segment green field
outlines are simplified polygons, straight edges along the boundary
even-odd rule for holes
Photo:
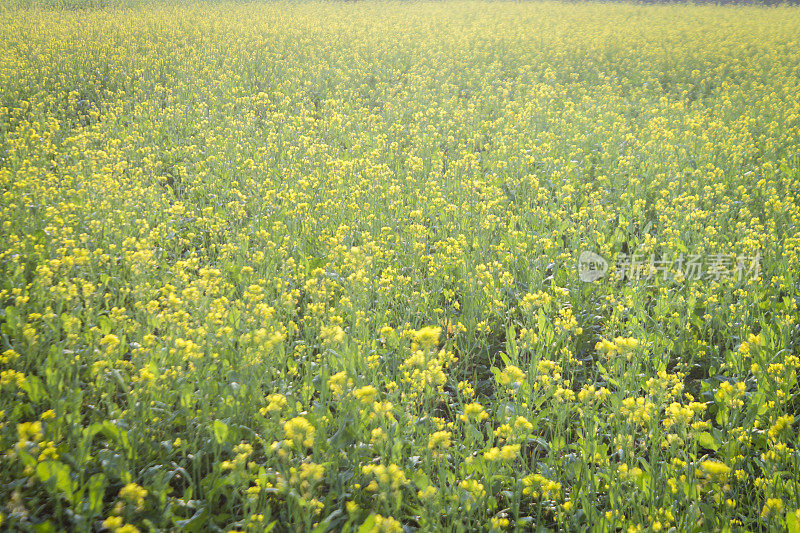
[[[0,529],[37,532],[258,531],[800,531],[800,391],[800,8],[557,2],[149,3],[30,1],[0,9]]]

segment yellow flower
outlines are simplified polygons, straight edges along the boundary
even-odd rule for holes
[[[119,490],[119,497],[129,503],[134,504],[138,509],[142,509],[144,505],[144,500],[148,493],[148,491],[135,483],[129,483]]]
[[[353,390],[353,395],[357,399],[363,404],[368,405],[374,402],[378,395],[378,391],[373,385],[369,385]]]
[[[307,481],[314,483],[321,481],[324,476],[325,472],[325,468],[322,464],[307,463],[303,463],[300,468],[300,478]]]
[[[489,416],[484,409],[484,407],[480,403],[474,402],[464,406],[464,413],[460,415],[460,419],[464,422],[472,421],[476,422],[480,422],[488,418]]]
[[[413,337],[416,343],[418,343],[423,350],[429,349],[438,343],[441,332],[441,327],[436,326],[434,327],[424,327],[414,332]]]
[[[336,325],[330,326],[323,326],[321,330],[320,336],[324,344],[329,345],[333,344],[340,343],[344,340],[345,334],[344,330],[340,326]]]
[[[110,531],[117,532],[122,526],[123,522],[123,518],[118,516],[109,516],[102,522],[102,526],[107,529],[112,530]]]
[[[405,484],[408,480],[403,471],[397,464],[391,464],[387,466],[380,464],[370,464],[362,467],[362,473],[366,475],[370,475],[374,476],[379,484],[392,489],[396,490],[401,486]]]
[[[717,480],[722,480],[726,478],[730,472],[731,468],[720,462],[712,460],[706,460],[700,463],[700,471],[710,478]]]
[[[509,519],[505,518],[496,517],[492,517],[490,521],[490,526],[492,530],[501,530],[509,527],[510,523]]]
[[[284,425],[284,431],[287,439],[291,441],[297,448],[301,447],[312,448],[314,440],[315,429],[307,419],[303,417],[296,417],[287,421]]]
[[[23,387],[27,381],[24,373],[20,372],[11,369],[0,372],[0,386],[2,386],[13,383],[19,388]]]
[[[115,347],[120,344],[120,340],[118,336],[114,334],[110,333],[104,336],[100,341],[100,346],[107,346],[109,350],[113,349]]]
[[[533,424],[528,421],[525,417],[521,416],[517,416],[514,422],[514,426],[515,428],[524,432],[529,432],[533,430]]]
[[[16,360],[20,357],[19,353],[12,349],[9,349],[0,354],[0,364],[7,364]]]
[[[463,480],[459,483],[459,487],[476,499],[483,498],[486,494],[485,488],[483,484],[474,479],[467,479]]]
[[[509,461],[514,459],[519,455],[521,445],[517,444],[510,444],[508,445],[504,445],[500,450],[500,459],[505,461]]]
[[[769,436],[773,438],[773,439],[780,435],[785,429],[790,428],[795,418],[791,415],[785,415],[778,418],[775,422],[770,428],[768,432]]]
[[[767,517],[773,515],[780,514],[783,510],[783,503],[782,499],[778,498],[768,498],[765,503],[762,509],[761,514],[762,517]]]
[[[451,439],[452,433],[448,431],[438,431],[429,436],[428,447],[430,449],[443,448],[447,448],[451,446]]]
[[[513,365],[509,365],[499,374],[498,379],[500,383],[505,386],[516,385],[520,384],[525,379],[526,375],[521,369]]]
[[[328,383],[331,391],[335,397],[339,397],[343,395],[347,387],[352,385],[352,380],[348,379],[347,373],[345,371],[341,371],[329,377]]]
[[[368,530],[371,533],[402,533],[403,529],[402,524],[398,521],[391,517],[384,517],[379,514],[374,515],[374,524],[372,528]]]
[[[420,500],[424,502],[424,501],[432,499],[438,492],[437,488],[432,485],[428,485],[427,487],[418,491],[417,495]]]
[[[500,457],[500,452],[499,448],[495,447],[493,447],[484,453],[484,459],[488,460],[489,461],[497,461]]]
[[[281,411],[288,403],[287,398],[281,394],[274,393],[267,396],[267,406],[263,407],[259,410],[260,414],[264,415]]]
[[[534,498],[553,499],[560,497],[561,491],[561,484],[557,482],[550,480],[539,474],[532,474],[522,478],[523,486],[523,494],[530,495]]]
[[[26,441],[39,442],[43,437],[41,421],[36,421],[34,422],[29,422],[17,424],[18,437],[20,442],[28,442]]]

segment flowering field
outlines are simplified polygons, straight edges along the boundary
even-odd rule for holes
[[[0,528],[28,531],[498,531],[505,530],[800,531],[799,369],[800,365],[800,9],[788,8],[453,2],[438,3],[200,4],[53,10],[70,2],[37,2],[0,11]]]

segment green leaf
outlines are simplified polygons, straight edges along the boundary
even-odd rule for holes
[[[796,511],[787,513],[786,520],[786,526],[788,533],[800,533],[800,518],[797,517],[799,513]]]
[[[20,450],[19,454],[19,458],[26,467],[35,468],[37,467],[37,460],[33,456],[26,452]]]
[[[511,365],[511,362],[508,356],[508,355],[503,352],[498,352],[498,354],[501,359],[506,367]]]
[[[506,332],[506,339],[507,351],[515,363],[518,357],[518,350],[516,340],[516,333],[513,327],[509,326]]]
[[[116,441],[126,452],[129,458],[133,458],[133,451],[127,433],[121,429],[112,422],[107,420],[102,423],[102,431],[108,438]]]
[[[36,470],[38,476],[43,483],[47,483],[52,476],[51,461],[43,461],[37,465]]]
[[[707,432],[702,432],[697,435],[697,441],[702,447],[716,451],[719,447],[719,445],[711,434]]]
[[[636,481],[638,488],[642,491],[648,491],[652,483],[652,477],[650,473],[644,472]]]
[[[68,500],[72,500],[73,490],[73,483],[70,474],[70,470],[68,466],[59,462],[54,462],[53,466],[56,482],[56,489],[65,494]]]
[[[427,487],[431,484],[428,476],[422,470],[418,470],[412,475],[412,479],[414,483],[419,489],[423,489]]]
[[[340,509],[336,509],[322,521],[313,529],[313,533],[324,533],[335,529],[337,529],[333,527],[334,522],[341,516],[345,513]]]
[[[93,513],[98,514],[102,511],[103,500],[105,491],[106,481],[105,475],[101,473],[97,473],[90,478],[88,483],[89,491],[89,505],[90,509]]]
[[[34,375],[28,375],[22,388],[28,395],[31,402],[38,403],[45,395],[41,379]]]
[[[38,476],[43,483],[54,481],[55,489],[65,495],[71,501],[73,494],[73,483],[70,474],[70,470],[68,466],[57,461],[43,461],[37,465],[36,471]]]
[[[546,331],[546,316],[544,310],[540,308],[538,312],[537,323],[539,332],[540,331]]]
[[[5,307],[5,322],[15,329],[19,326],[19,314],[15,307],[11,306]]]
[[[49,520],[44,522],[36,525],[33,530],[37,533],[49,533],[54,532],[57,530]]]
[[[226,442],[229,433],[229,429],[227,425],[221,421],[215,420],[213,424],[213,429],[215,438],[218,444]]]
[[[113,322],[105,315],[101,315],[98,319],[98,326],[101,331],[103,335],[109,334],[113,328]]]
[[[372,531],[375,525],[376,519],[375,514],[370,514],[366,520],[358,529],[358,533],[366,533]]]
[[[208,513],[207,508],[203,507],[197,510],[192,517],[184,520],[180,520],[175,523],[183,533],[191,533],[202,530],[208,520]]]

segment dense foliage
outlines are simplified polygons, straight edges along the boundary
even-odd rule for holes
[[[199,4],[61,11],[43,8],[0,11],[0,452],[0,517],[3,529],[43,531],[430,530],[582,529],[609,530],[799,530],[798,394],[800,225],[800,9],[786,8],[463,2],[366,3]],[[694,256],[718,263],[698,276],[674,269],[623,273],[623,257],[659,260]],[[582,251],[593,251],[611,264],[606,277],[582,282],[576,263]],[[743,258],[759,258],[745,276],[733,274]]]

